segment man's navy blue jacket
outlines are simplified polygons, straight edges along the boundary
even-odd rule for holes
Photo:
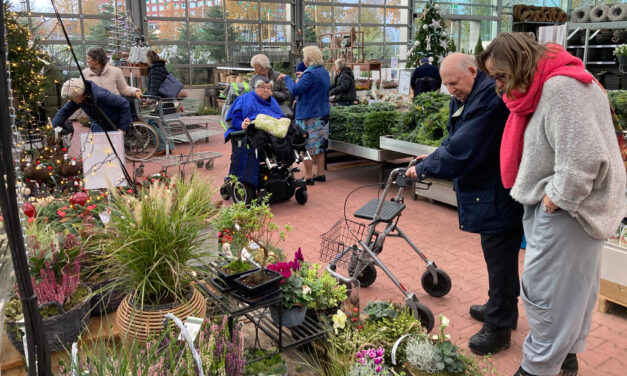
[[[101,119],[94,105],[95,102],[118,128],[124,131],[127,131],[132,121],[129,102],[121,96],[113,94],[107,90],[98,86],[90,81],[86,83],[91,84],[92,98],[88,103],[77,104],[72,101],[68,101],[57,113],[52,122],[54,127],[64,127],[64,124],[71,115],[80,108],[90,117],[90,127],[92,131],[97,132],[102,131],[103,128],[112,131]]]
[[[460,230],[478,233],[498,233],[520,225],[522,220],[523,208],[510,197],[509,191],[503,187],[500,175],[500,148],[503,131],[509,112],[502,100],[496,94],[494,81],[482,72],[478,71],[471,93],[464,104],[454,98],[450,101],[450,115],[447,127],[449,135],[436,150],[416,166],[416,173],[420,179],[431,177],[449,179],[453,179],[458,205]],[[461,116],[453,116],[463,104]]]

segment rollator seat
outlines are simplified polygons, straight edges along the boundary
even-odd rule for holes
[[[406,207],[404,203],[396,201],[384,201],[381,211],[379,220],[382,222],[389,223],[401,213],[404,209]],[[373,199],[366,204],[355,212],[354,215],[356,218],[367,219],[372,220],[376,211],[377,207],[379,203],[379,199]]]

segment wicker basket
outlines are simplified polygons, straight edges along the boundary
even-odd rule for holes
[[[82,285],[88,292],[88,297],[79,304],[68,311],[43,320],[43,325],[48,344],[51,352],[61,351],[69,348],[73,342],[77,341],[79,335],[90,319],[91,299],[89,295],[91,295],[91,291],[88,286]],[[6,328],[7,335],[12,345],[24,356],[24,351],[22,339],[20,332],[15,321],[6,321]]]
[[[132,306],[130,302],[130,295],[127,295],[122,301],[118,308],[116,319],[116,325],[122,340],[127,343],[136,342],[142,344],[146,343],[148,337],[163,330],[164,328],[164,317],[166,313],[171,313],[180,318],[184,319],[189,316],[195,316],[204,318],[206,313],[206,305],[205,298],[196,288],[192,288],[191,296],[187,302],[176,306],[172,305],[162,305],[150,310],[145,306],[143,311]],[[174,327],[173,323],[170,324]]]
[[[91,284],[90,287],[93,292],[93,296],[91,300],[92,314],[99,315],[112,312],[116,310],[127,293],[126,289],[119,287],[110,288],[115,280],[106,280],[104,281],[96,282]]]

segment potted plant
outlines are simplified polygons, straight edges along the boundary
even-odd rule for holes
[[[348,297],[346,285],[338,283],[337,279],[330,275],[326,270],[319,276],[320,265],[304,263],[301,267],[301,274],[304,284],[311,288],[312,292],[313,300],[310,306],[312,312],[325,315],[334,314],[340,306]]]
[[[26,231],[30,252],[29,262],[31,271],[31,279],[43,320],[44,331],[51,351],[59,351],[76,341],[80,333],[89,320],[90,316],[90,290],[87,286],[80,284],[80,271],[81,265],[80,242],[76,236],[70,233],[60,235],[54,231],[50,224],[33,222],[28,226]],[[5,312],[5,327],[9,340],[20,353],[24,354],[21,331],[19,329],[19,322],[23,317],[21,301],[15,296],[7,304]]]
[[[289,262],[279,262],[275,264],[268,265],[268,269],[279,272],[283,278],[280,283],[280,287],[282,299],[281,306],[271,306],[270,311],[273,322],[279,326],[279,319],[282,326],[289,327],[300,325],[305,319],[307,308],[313,301],[312,289],[304,283],[301,274],[301,263],[304,261],[300,247],[295,254],[293,260]]]
[[[206,236],[205,228],[209,225],[209,220],[217,211],[217,204],[212,201],[215,192],[210,183],[193,176],[190,180],[174,179],[171,186],[155,183],[135,197],[118,193],[112,194],[110,220],[101,236],[106,237],[103,247],[105,255],[104,261],[119,285],[126,287],[130,292],[121,303],[115,320],[123,338],[144,342],[152,332],[162,330],[164,313],[171,312],[180,317],[195,316],[203,317],[206,311],[206,305],[203,297],[191,284],[204,269],[192,265],[201,265],[213,254],[202,247]]]
[[[244,369],[244,376],[257,376],[261,375],[266,376],[288,376],[288,368],[287,364],[280,353],[277,353],[276,349],[261,349],[247,348],[245,351],[247,359],[260,359],[257,361],[246,365]]]
[[[120,53],[116,51],[111,55],[111,59],[114,66],[121,66],[122,64],[121,60],[122,56],[121,53]]]
[[[627,44],[621,44],[615,48],[613,54],[618,57],[617,58],[620,66],[623,67],[627,67]]]

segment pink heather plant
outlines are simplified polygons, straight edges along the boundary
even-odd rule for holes
[[[77,257],[72,264],[68,264],[62,268],[62,272],[61,283],[58,283],[56,276],[50,265],[50,261],[46,261],[44,266],[41,270],[41,280],[37,281],[35,277],[31,277],[33,287],[38,299],[38,304],[41,305],[52,302],[56,302],[62,305],[67,303],[78,287],[80,279],[80,261]]]

